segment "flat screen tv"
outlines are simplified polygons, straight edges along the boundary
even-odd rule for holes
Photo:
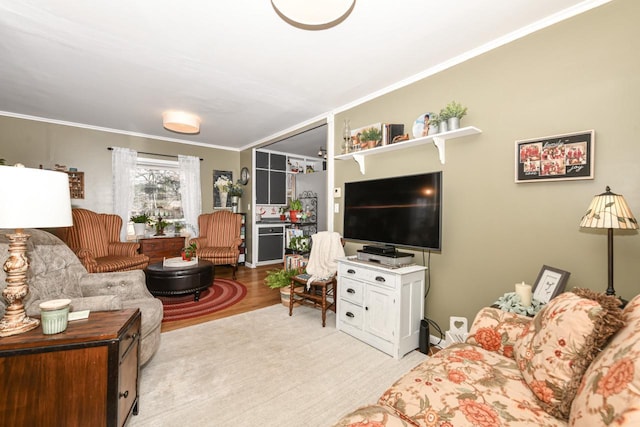
[[[344,222],[343,233],[345,239],[380,244],[422,249],[441,250],[442,180],[442,171],[428,173],[414,175],[345,183],[344,205]]]

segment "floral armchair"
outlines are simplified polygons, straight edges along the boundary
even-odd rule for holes
[[[142,270],[148,266],[149,258],[145,255],[137,253],[140,244],[132,242],[121,242],[119,237],[122,224],[120,216],[112,214],[99,214],[86,209],[72,208],[73,226],[68,229],[64,238],[65,242],[73,251],[80,260],[89,273],[96,273],[134,270],[138,269]]]
[[[230,265],[233,270],[232,276],[235,281],[240,251],[238,246],[242,243],[241,234],[241,225],[242,219],[241,215],[233,213],[229,211],[225,210],[207,214],[201,214],[198,218],[198,222],[200,237],[191,239],[192,243],[196,243],[196,251],[198,258],[212,262],[215,265]]]

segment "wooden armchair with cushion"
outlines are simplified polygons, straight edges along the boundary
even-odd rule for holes
[[[212,262],[215,265],[230,265],[233,269],[232,277],[235,281],[239,255],[239,246],[242,242],[241,237],[241,226],[242,216],[225,210],[207,214],[201,214],[198,218],[198,223],[200,236],[190,240],[196,243],[197,253],[198,258]]]
[[[64,241],[74,252],[89,273],[95,273],[125,271],[147,268],[150,259],[145,255],[138,253],[139,244],[132,242],[123,242],[119,241],[122,222],[120,216],[112,214],[99,214],[86,209],[72,208],[73,226],[67,229]]]

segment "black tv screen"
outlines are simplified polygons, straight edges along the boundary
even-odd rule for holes
[[[441,250],[441,209],[442,171],[423,174],[345,183],[345,191],[344,224],[343,231],[345,239],[374,243],[433,250]]]

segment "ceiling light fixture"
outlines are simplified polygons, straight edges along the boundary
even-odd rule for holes
[[[345,20],[350,14],[355,6],[356,0],[309,0],[305,1],[297,0],[271,0],[272,5],[278,15],[286,22],[298,28],[309,30],[321,30],[333,27]]]
[[[168,111],[163,113],[163,125],[165,129],[178,133],[189,134],[197,134],[200,130],[200,118],[197,116],[186,112],[178,111]]]

